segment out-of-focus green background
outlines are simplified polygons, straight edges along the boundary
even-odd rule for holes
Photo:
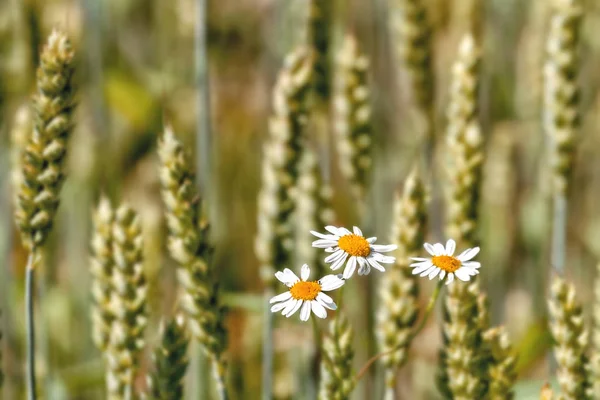
[[[196,0],[1,0],[0,13],[0,294],[3,360],[6,377],[3,399],[23,398],[24,353],[23,282],[26,257],[12,219],[10,173],[12,156],[11,133],[26,110],[35,84],[35,69],[40,48],[53,27],[68,31],[77,51],[78,108],[68,164],[69,176],[64,188],[58,220],[45,251],[46,266],[40,270],[38,298],[38,369],[44,377],[40,383],[48,399],[96,399],[103,391],[103,363],[90,338],[88,251],[91,210],[101,192],[130,201],[141,214],[146,242],[146,269],[151,287],[150,306],[152,320],[147,331],[149,350],[156,342],[158,321],[174,310],[174,266],[165,253],[163,216],[157,176],[156,141],[166,122],[172,124],[179,137],[194,150],[197,113],[194,37],[197,12]],[[548,375],[545,355],[550,342],[544,320],[550,232],[549,185],[540,121],[541,73],[549,11],[546,0],[489,0],[482,1],[484,49],[481,106],[487,153],[481,210],[482,279],[492,302],[492,323],[506,323],[519,354],[520,398],[532,398]],[[208,0],[207,26],[212,128],[209,180],[204,184],[213,227],[217,269],[230,311],[228,318],[230,375],[233,399],[258,399],[260,386],[261,282],[253,249],[256,226],[256,198],[259,187],[262,145],[266,136],[272,87],[285,54],[306,38],[307,0]],[[372,61],[371,83],[375,131],[375,166],[368,235],[387,239],[393,191],[400,188],[422,139],[406,80],[395,54],[397,38],[387,24],[396,7],[393,0],[337,1],[332,49],[338,49],[344,32],[353,32]],[[583,122],[569,207],[568,272],[584,305],[592,300],[591,284],[600,251],[598,205],[600,190],[598,115],[600,4],[589,0],[584,19],[581,74]],[[429,0],[428,5],[435,32],[435,61],[439,133],[443,133],[450,67],[460,35],[465,32],[474,0]],[[280,323],[275,333],[276,360],[276,397],[304,399],[303,351],[312,346],[310,326],[297,323],[294,318]],[[406,400],[434,396],[432,380],[440,337],[438,325],[433,320],[413,346],[412,362],[402,372]],[[337,223],[347,225],[358,222],[349,191],[333,158],[331,175]],[[357,368],[367,357],[360,297],[347,303],[356,331]],[[442,168],[447,155],[441,138],[436,160]],[[423,303],[430,288],[424,281]],[[435,185],[444,186],[443,172]],[[368,398],[359,390],[355,398]],[[375,272],[371,279],[385,278]]]

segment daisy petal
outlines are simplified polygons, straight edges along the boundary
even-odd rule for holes
[[[434,265],[430,262],[428,262],[424,264],[414,268],[412,272],[413,275],[419,274],[424,271],[432,267]]]
[[[336,241],[340,238],[339,237],[335,235],[330,235],[322,234],[318,232],[314,231],[311,230],[310,233],[315,236],[321,239]]]
[[[314,247],[321,248],[326,248],[330,247],[337,246],[338,243],[339,242],[326,239],[319,239],[317,240],[312,242],[312,246]]]
[[[312,311],[316,316],[322,319],[326,318],[327,316],[327,312],[323,306],[317,301],[310,301],[311,305]]]
[[[374,253],[373,252],[372,257],[379,262],[384,263],[390,264],[395,262],[395,257],[389,256],[385,256],[379,253]]]
[[[339,249],[333,253],[325,258],[324,262],[327,263],[333,262],[334,261],[343,256],[344,252],[343,250]]]
[[[321,290],[324,291],[331,291],[339,288],[344,285],[345,281],[341,279],[336,275],[327,275],[325,276],[319,280],[319,284],[321,285]]]
[[[302,321],[306,321],[309,319],[311,310],[311,301],[305,301],[300,311],[300,318]]]
[[[302,300],[292,299],[287,302],[287,306],[283,309],[282,314],[283,315],[287,317],[292,314],[295,313],[302,303]]]
[[[470,276],[467,269],[459,268],[455,273],[456,277],[463,281],[470,281]]]
[[[423,271],[420,275],[422,277],[426,276],[430,273],[435,269],[437,269],[437,267],[432,265],[431,267]]]
[[[481,266],[480,262],[472,261],[465,261],[467,262],[462,262],[462,266],[465,267],[469,268],[476,269],[480,268]]]
[[[444,246],[440,243],[436,243],[435,245],[434,243],[434,250],[438,253],[435,255],[444,255],[445,251],[445,250]]]
[[[374,268],[382,272],[385,272],[385,268],[377,262],[377,261],[374,257],[370,256],[367,259],[368,263]]]
[[[428,276],[430,280],[431,280],[437,276],[441,270],[438,268],[437,268],[433,270]]]
[[[454,252],[456,248],[456,243],[454,240],[450,239],[449,239],[446,244],[446,255],[451,256],[453,256]]]
[[[352,277],[356,268],[357,263],[356,258],[355,256],[351,256],[345,268],[343,273],[343,277],[344,279],[348,279]]]
[[[440,272],[439,279],[442,280],[443,280],[444,276],[445,278],[446,271],[441,270],[443,271]]]
[[[322,292],[321,292],[317,295],[316,300],[320,302],[323,306],[332,310],[336,310],[337,308],[336,304],[335,303],[331,297],[326,294]]]
[[[291,298],[291,292],[289,291],[287,291],[278,295],[277,295],[270,299],[270,304],[276,303],[278,302],[282,302]]]
[[[308,265],[306,264],[304,264],[301,268],[301,277],[302,281],[307,281],[310,275],[310,269]]]
[[[454,275],[453,273],[449,273],[447,278],[447,282],[446,285],[448,285],[452,283],[454,279]]]
[[[369,244],[370,244],[374,243],[377,239],[377,237],[371,237],[366,239]]]
[[[353,233],[347,229],[343,227],[338,228],[339,235],[342,236],[350,235]]]
[[[338,232],[338,228],[330,225],[325,227],[326,230],[334,235],[339,237]]]
[[[348,254],[344,252],[343,256],[338,259],[333,263],[331,264],[330,268],[333,270],[335,270],[341,267],[344,263],[348,257]]]
[[[476,248],[471,248],[464,251],[456,258],[460,260],[461,261],[469,261],[479,253],[480,249],[479,247],[474,247]]]
[[[380,253],[389,252],[397,249],[397,245],[370,245],[371,249],[377,252],[382,252]]]
[[[370,272],[371,268],[369,264],[367,263],[365,264],[360,266],[358,270],[358,275],[361,276],[368,275]]]
[[[356,226],[353,227],[353,232],[354,234],[359,236],[363,236],[363,234],[361,230]]]
[[[429,260],[419,262],[410,264],[409,266],[414,268],[415,267],[420,267],[426,265],[432,265],[432,262]]]
[[[428,243],[424,243],[424,247],[425,249],[430,255],[435,256],[437,255],[433,245],[432,245]]]
[[[288,302],[283,302],[275,304],[271,307],[271,312],[275,313],[287,307],[287,306],[290,301],[286,301]]]
[[[420,257],[410,257],[411,260],[418,261],[427,261],[428,259]]]

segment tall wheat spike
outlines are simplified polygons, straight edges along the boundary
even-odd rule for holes
[[[225,311],[220,302],[218,287],[211,265],[213,249],[209,241],[210,224],[202,215],[201,203],[194,181],[193,169],[181,143],[175,136],[171,128],[167,127],[158,145],[158,152],[160,160],[160,170],[161,192],[165,207],[165,214],[168,230],[168,248],[171,256],[178,264],[178,280],[184,290],[180,305],[188,317],[188,327],[195,339],[201,343],[206,353],[211,359],[217,390],[222,399],[227,397],[226,382],[226,365],[224,354],[227,344],[227,333],[224,323]]]
[[[588,342],[588,333],[585,327],[585,320],[581,306],[577,300],[574,286],[566,282],[558,276],[554,276],[550,288],[550,298],[548,302],[550,320],[549,324],[551,333],[554,340],[554,352],[558,367],[557,376],[563,396],[566,400],[579,400],[592,399],[591,377],[588,373],[588,359],[586,355],[586,350]]]
[[[22,169],[22,179],[17,195],[15,217],[25,245],[29,248],[36,248],[43,244],[52,226],[59,202],[60,190],[65,178],[65,163],[68,141],[74,123],[72,114],[75,106],[73,79],[73,62],[74,54],[69,40],[66,35],[58,31],[53,31],[48,40],[41,54],[39,67],[37,73],[37,91],[33,99],[34,126],[23,153],[21,165]]]
[[[126,204],[122,204],[115,211],[112,229],[112,248],[114,263],[112,278],[113,290],[111,300],[111,308],[114,318],[111,328],[109,347],[107,354],[108,368],[107,384],[110,399],[128,399],[133,395],[133,384],[137,371],[139,363],[138,357],[144,345],[144,330],[147,324],[146,310],[147,294],[147,287],[143,269],[143,241],[140,222],[137,213]]]
[[[416,105],[427,120],[429,132],[431,136],[433,127],[435,82],[432,59],[432,28],[429,22],[426,7],[423,0],[395,0],[395,17],[392,22],[398,37],[398,48],[401,61],[406,71]]]
[[[262,168],[262,184],[258,197],[258,208],[257,235],[255,241],[255,251],[260,264],[260,274],[265,285],[264,300],[263,347],[263,366],[262,399],[267,400],[271,398],[273,369],[272,365],[273,355],[273,316],[267,301],[273,296],[275,283],[274,272],[287,267],[291,267],[294,229],[292,222],[296,200],[292,197],[297,184],[301,157],[305,144],[305,131],[308,119],[308,97],[312,83],[314,53],[309,49],[300,46],[286,57],[273,91],[273,114],[269,122],[269,137],[264,149]]]
[[[578,50],[580,25],[582,20],[583,8],[581,0],[553,0],[554,12],[551,20],[546,47],[547,54],[544,69],[544,129],[549,139],[551,151],[550,159],[551,163],[554,191],[563,194],[567,191],[570,175],[573,167],[575,138],[581,119],[579,108],[579,88],[577,82],[579,63]]]
[[[330,78],[331,72],[330,47],[333,18],[333,2],[329,0],[310,0],[309,6],[308,29],[308,41],[314,50],[315,55],[314,66],[314,87],[319,100],[325,105],[329,98],[331,89]]]
[[[305,48],[298,48],[287,56],[273,91],[273,112],[269,126],[269,139],[265,145],[262,169],[262,185],[258,200],[258,232],[255,245],[257,256],[261,264],[261,275],[267,284],[274,284],[274,271],[289,266],[294,235],[292,220],[295,203],[293,193],[298,181],[300,161],[304,146],[308,110],[307,97],[310,88],[312,73],[313,53]]]
[[[484,334],[483,339],[492,353],[489,367],[489,372],[490,382],[487,397],[491,400],[510,400],[514,398],[513,386],[516,380],[516,373],[515,368],[517,359],[515,354],[512,349],[509,337],[504,327],[489,328]]]
[[[335,214],[331,206],[332,189],[328,184],[324,183],[316,156],[313,152],[307,150],[303,155],[300,167],[300,173],[297,185],[296,200],[296,219],[297,233],[296,256],[299,266],[303,263],[308,263],[315,276],[322,276],[326,274],[327,268],[321,253],[311,245],[312,237],[309,232],[316,227],[323,227],[331,224],[335,218]]]
[[[418,254],[424,241],[427,227],[427,208],[425,187],[416,169],[407,177],[402,195],[397,195],[394,205],[394,216],[392,227],[391,241],[398,246],[396,253],[396,264],[387,271],[386,278],[382,283],[381,294],[381,306],[378,314],[377,335],[381,351],[386,352],[399,347],[398,351],[384,357],[386,388],[392,394],[396,383],[396,371],[407,359],[410,342],[409,337],[418,317],[418,299],[419,289],[417,278],[413,275],[408,265],[411,256]]]
[[[176,317],[161,326],[161,343],[155,350],[153,356],[154,368],[154,372],[147,377],[149,392],[149,398],[155,400],[175,400],[182,399],[184,390],[182,381],[188,366],[188,358],[186,354],[189,342],[185,319],[183,315],[177,315]]]
[[[450,180],[450,193],[447,210],[447,234],[465,248],[477,245],[476,232],[483,157],[483,141],[477,118],[477,106],[479,51],[473,36],[467,34],[460,43],[458,58],[453,67],[448,116],[448,127],[447,138],[452,162],[449,168]],[[445,398],[466,399],[480,398],[487,392],[487,381],[485,364],[488,357],[482,338],[482,332],[487,328],[485,318],[473,318],[481,313],[481,308],[485,308],[480,298],[478,281],[474,280],[468,283],[456,282],[449,286],[445,302],[443,331],[444,347],[440,354],[440,368],[437,380],[440,391]]]
[[[321,379],[318,396],[319,400],[343,400],[348,399],[353,389],[354,385],[352,373],[352,364],[354,353],[352,344],[353,338],[353,331],[346,317],[340,311],[330,323],[329,335],[325,336],[323,343],[323,355],[321,363]]]
[[[95,345],[103,352],[107,351],[110,340],[111,327],[115,317],[111,308],[111,300],[113,293],[113,282],[112,284],[114,265],[112,231],[112,226],[114,218],[114,212],[108,198],[102,197],[93,215],[94,227],[91,242],[90,270],[92,275],[92,291],[93,304],[91,308],[92,324],[92,335]]]
[[[345,177],[349,180],[353,194],[359,202],[364,203],[369,184],[372,165],[372,159],[371,155],[373,138],[372,125],[372,112],[370,102],[370,92],[368,81],[369,60],[359,49],[357,40],[351,36],[347,36],[338,59],[340,79],[340,87],[336,97],[335,105],[338,117],[335,123],[335,129],[338,136],[338,147],[340,168]]]

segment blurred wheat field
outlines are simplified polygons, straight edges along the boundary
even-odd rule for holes
[[[455,399],[600,399],[600,264],[599,171],[596,165],[600,41],[597,36],[600,6],[593,0],[357,0],[119,1],[9,0],[0,3],[0,308],[0,399]],[[306,262],[311,268],[310,280],[343,273],[343,281],[328,293],[338,306],[322,319],[300,320],[301,311],[285,319],[268,300],[288,289],[279,278],[286,267],[298,275]],[[382,257],[385,273],[357,262],[354,274],[329,268],[338,258],[310,244],[317,239],[310,231],[336,235],[324,226],[346,227],[358,238],[377,237],[376,245],[394,244],[398,248]],[[479,275],[442,285],[438,271],[412,275],[410,257],[429,257],[423,243],[444,243],[454,239],[457,253],[478,246]]]

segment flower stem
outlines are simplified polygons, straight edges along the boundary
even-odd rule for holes
[[[32,248],[28,258],[26,269],[26,285],[25,292],[26,314],[27,340],[27,358],[28,362],[27,367],[27,376],[28,398],[30,400],[36,400],[36,387],[35,364],[35,347],[34,306],[33,302],[34,288],[34,270],[35,248]]]
[[[567,202],[566,197],[563,193],[559,193],[554,196],[554,211],[553,220],[552,243],[551,262],[554,269],[560,276],[564,276],[565,251],[566,243],[566,228]]]
[[[407,343],[410,343],[423,328],[430,315],[439,296],[444,280],[439,280],[429,301],[425,310],[423,317],[417,326],[413,330],[407,339]],[[380,358],[393,353],[399,350],[403,345],[397,347],[387,351],[379,353],[369,359],[355,377],[354,382],[355,385],[362,377],[367,371],[372,364]]]

